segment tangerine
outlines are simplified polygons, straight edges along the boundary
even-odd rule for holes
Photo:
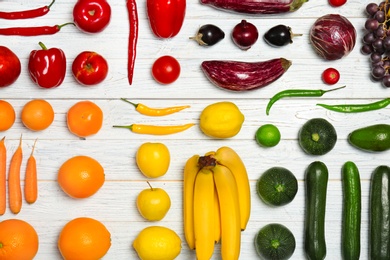
[[[97,133],[101,129],[103,121],[103,113],[100,107],[94,103],[90,101],[80,101],[72,106],[68,111],[67,116],[67,124],[69,131],[79,137],[86,137]]]
[[[4,100],[0,100],[0,131],[5,131],[12,127],[13,123],[14,125],[16,114],[15,116],[15,111],[12,105],[8,102]]]
[[[86,217],[79,217],[70,221],[65,225],[60,233],[58,241],[58,247],[62,257],[66,260],[74,259],[93,260],[101,259],[108,251],[111,245],[111,235],[107,228],[99,221],[95,219]]]
[[[0,260],[12,260],[16,259],[21,260],[32,260],[36,255],[38,251],[39,245],[39,240],[38,235],[35,229],[28,223],[22,220],[16,219],[8,219],[0,222]]]
[[[21,119],[23,124],[29,129],[35,131],[40,131],[45,129],[49,127],[52,123],[54,119],[54,111],[50,103],[45,100],[41,99],[36,99],[30,101],[25,104],[22,110],[21,115]]]
[[[60,168],[58,174],[58,182],[63,191],[71,197],[74,198],[86,198],[91,196],[97,192],[101,188],[105,181],[104,169],[98,161],[90,157],[79,155],[71,158],[64,162]]]

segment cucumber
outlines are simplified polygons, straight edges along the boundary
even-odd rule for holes
[[[371,259],[376,260],[386,260],[390,259],[390,209],[389,205],[390,201],[390,168],[387,166],[378,166],[374,171],[372,176],[370,198],[370,235],[371,239],[370,252]]]
[[[328,170],[325,164],[319,161],[315,161],[310,164],[306,170],[305,174],[306,190],[306,198],[305,205],[306,203],[305,222],[305,236],[304,240],[305,246],[305,252],[308,259],[313,260],[321,260],[325,258],[326,254],[325,227],[325,219],[326,201],[328,177]]]
[[[352,162],[348,161],[343,165],[342,170],[343,198],[343,211],[342,215],[343,219],[342,232],[342,255],[344,260],[358,260],[360,256],[360,241],[361,219],[361,192],[360,175],[357,166]]]

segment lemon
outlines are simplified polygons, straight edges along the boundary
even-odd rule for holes
[[[142,230],[134,241],[133,246],[137,253],[140,259],[145,260],[173,260],[180,254],[181,250],[181,240],[179,236],[172,230],[168,228],[161,226],[151,226]]]
[[[145,142],[138,149],[136,155],[136,162],[138,167],[143,175],[149,178],[157,178],[165,175],[168,170],[170,163],[170,153],[166,145],[162,143]]]
[[[272,124],[267,124],[260,126],[256,132],[255,137],[255,138],[258,144],[264,147],[271,147],[275,146],[280,142],[281,136],[279,129],[274,125]]]
[[[225,101],[212,104],[208,106],[201,112],[200,119],[200,128],[203,133],[211,137],[218,138],[230,138],[238,134],[241,129],[243,123],[245,119],[244,115],[234,103]]]

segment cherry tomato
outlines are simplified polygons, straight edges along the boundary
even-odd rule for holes
[[[340,75],[339,71],[334,68],[327,68],[322,74],[322,79],[324,82],[325,83],[331,85],[335,84],[339,81]]]
[[[177,80],[180,74],[180,70],[181,70],[179,62],[174,58],[174,57],[166,55],[168,56],[163,56],[157,59],[154,63],[152,67],[152,75],[154,79],[158,82],[162,84],[168,84],[172,83]]]
[[[334,7],[338,7],[343,5],[348,1],[346,0],[329,0],[329,4]]]

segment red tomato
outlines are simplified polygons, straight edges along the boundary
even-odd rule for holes
[[[343,5],[348,1],[346,0],[328,0],[330,5],[334,7],[338,7]]]
[[[73,16],[75,25],[81,30],[88,33],[94,33],[101,32],[109,24],[111,15],[111,8],[109,4],[106,0],[78,0],[75,5],[73,11]]]
[[[340,75],[339,71],[334,68],[327,68],[322,74],[322,80],[327,84],[331,85],[335,84],[339,81]]]
[[[78,55],[75,59],[72,64],[72,72],[76,80],[80,83],[84,85],[93,85],[97,84],[101,82],[106,78],[108,71],[108,64],[106,60],[99,54],[95,52],[89,51],[84,51]]]
[[[174,57],[170,56],[162,56],[155,61],[152,67],[152,74],[155,80],[160,83],[163,84],[168,84],[172,83],[177,80],[180,74],[180,65],[179,63]]]

